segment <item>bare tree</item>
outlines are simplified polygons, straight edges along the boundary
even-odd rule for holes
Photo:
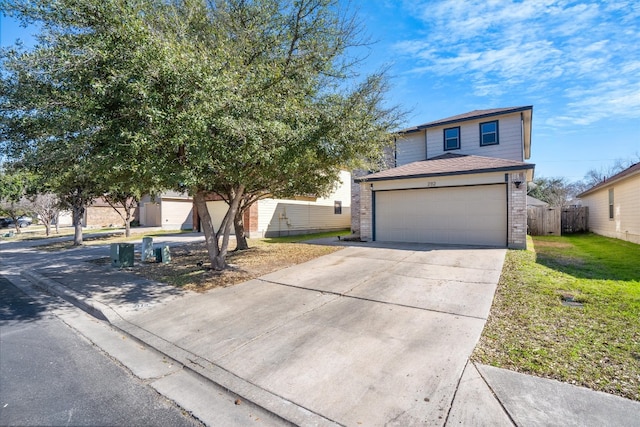
[[[592,187],[604,181],[626,169],[636,163],[640,162],[640,153],[637,153],[626,159],[616,159],[611,165],[590,169],[585,175],[584,180],[588,188]]]
[[[39,219],[45,227],[47,236],[49,236],[51,231],[51,227],[53,220],[58,218],[60,210],[60,200],[57,195],[50,193],[43,194],[38,194],[29,198],[31,203],[31,209],[38,215]],[[56,223],[56,232],[58,232],[57,225],[57,220]]]

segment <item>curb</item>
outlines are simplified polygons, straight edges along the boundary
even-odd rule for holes
[[[32,283],[32,286],[51,294],[60,297],[91,315],[101,320],[106,321],[128,335],[181,364],[185,368],[210,382],[215,387],[223,390],[267,412],[284,423],[290,425],[321,426],[334,427],[343,425],[266,390],[201,357],[182,348],[142,328],[123,319],[115,310],[103,303],[32,271],[21,271],[20,275]]]
[[[116,323],[120,316],[108,306],[88,296],[79,293],[61,284],[32,271],[21,271],[19,274],[33,284],[33,286],[46,292],[60,297],[91,315],[101,320],[106,321],[112,324]]]

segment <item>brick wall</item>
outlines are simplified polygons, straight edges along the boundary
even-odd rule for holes
[[[361,170],[355,170],[352,172],[351,193],[351,232],[356,235],[360,234],[360,208],[361,204],[360,199],[360,188],[361,184],[353,179],[369,174],[367,171]]]
[[[245,235],[250,236],[250,232],[256,233],[258,230],[258,203],[256,202],[250,206],[248,211],[245,211],[244,218]]]
[[[527,185],[526,178],[524,173],[513,173],[509,174],[508,185],[509,192],[508,193],[509,200],[508,201],[508,221],[509,225],[508,234],[508,247],[512,249],[526,249],[527,215],[526,199]],[[520,182],[519,188],[516,187],[515,182]]]
[[[111,206],[97,205],[93,205],[86,208],[85,221],[85,226],[90,227],[104,227],[115,226],[117,227],[124,226],[124,221],[120,216]],[[139,219],[139,208],[132,209],[134,221]],[[120,212],[124,212],[124,208],[118,208]]]
[[[373,237],[372,222],[373,219],[372,214],[372,193],[370,183],[366,182],[360,183],[359,200],[360,207],[359,211],[360,223],[360,238],[364,241],[371,241]]]

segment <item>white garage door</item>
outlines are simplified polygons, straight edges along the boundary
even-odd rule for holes
[[[193,226],[193,202],[189,200],[181,201],[171,201],[163,200],[161,209],[162,217],[162,227],[169,229],[191,229]]]
[[[379,191],[375,193],[375,240],[381,241],[481,245],[506,247],[507,231],[507,213],[505,184],[495,185],[387,191]]]

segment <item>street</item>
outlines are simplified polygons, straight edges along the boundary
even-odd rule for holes
[[[25,294],[0,275],[0,425],[138,425],[187,426],[198,425],[197,421],[127,371],[55,316],[46,304]]]

